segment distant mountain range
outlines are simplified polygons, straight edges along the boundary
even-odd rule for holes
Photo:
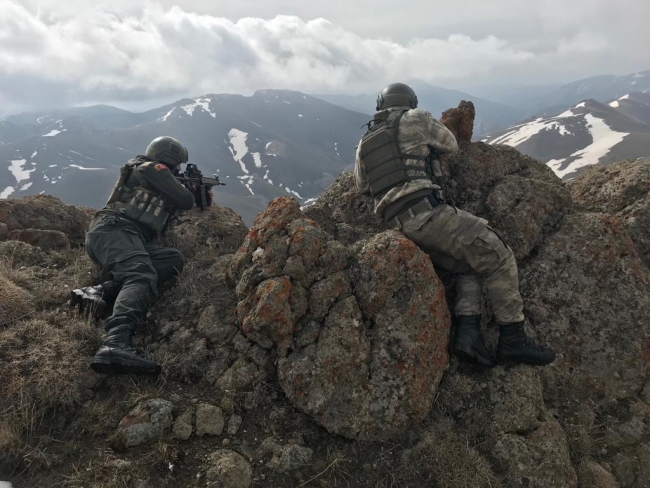
[[[603,104],[593,99],[583,101],[557,115],[546,117],[537,117],[527,122],[516,125],[498,134],[493,135],[484,139],[491,144],[505,144],[516,148],[523,153],[546,162],[562,178],[574,177],[588,166],[596,164],[603,164],[650,155],[650,93],[629,93]]]
[[[436,118],[440,118],[443,111],[457,106],[461,100],[472,101],[476,108],[476,116],[474,132],[476,139],[503,129],[521,120],[530,114],[523,111],[501,103],[494,102],[459,91],[433,86],[421,81],[409,81],[409,85],[415,90],[418,97],[419,107],[431,112]],[[343,94],[325,95],[319,94],[314,96],[347,109],[371,115],[375,112],[377,94],[341,95]],[[384,87],[378,87],[378,91]]]
[[[130,158],[143,153],[148,143],[157,136],[168,135],[178,138],[189,149],[190,159],[207,175],[218,174],[226,186],[215,189],[216,202],[235,209],[249,224],[270,199],[282,195],[291,195],[304,203],[320,194],[344,169],[354,163],[355,147],[364,130],[360,127],[369,120],[366,115],[353,112],[298,92],[279,90],[262,90],[249,97],[238,95],[211,95],[183,100],[148,112],[136,114],[106,106],[98,106],[39,113],[26,113],[9,117],[0,124],[0,159],[4,167],[0,169],[0,198],[16,197],[43,192],[61,197],[66,202],[96,207],[102,207],[122,165]]]

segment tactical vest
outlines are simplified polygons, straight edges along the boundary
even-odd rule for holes
[[[137,158],[128,162],[120,171],[120,176],[114,187],[105,206],[135,222],[148,228],[154,236],[163,232],[173,213],[173,209],[167,205],[163,197],[149,189],[142,187],[133,170],[148,160]]]
[[[406,110],[395,110],[387,112],[381,112],[375,115],[374,119],[369,124],[369,129],[362,138],[360,145],[359,157],[363,162],[366,176],[368,180],[371,193],[375,199],[380,199],[391,189],[411,181],[426,179],[434,181],[428,162],[429,158],[424,156],[401,153],[398,140],[398,129],[399,123]],[[425,161],[424,165],[408,164],[407,160]]]

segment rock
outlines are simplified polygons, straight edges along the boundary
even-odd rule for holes
[[[0,274],[0,327],[9,326],[17,321],[28,318],[34,311],[35,307],[34,298],[26,291],[15,284],[2,274]]]
[[[470,101],[462,100],[457,108],[454,108],[444,111],[440,120],[454,135],[459,144],[463,142],[469,143],[472,139],[475,115],[475,111],[474,104]]]
[[[608,213],[616,216],[621,222],[637,247],[641,259],[646,267],[650,267],[650,158],[618,162],[605,166],[592,166],[570,182],[569,187],[576,205],[583,211]]]
[[[221,449],[211,454],[208,461],[209,465],[207,469],[207,479],[210,481],[217,481],[221,483],[219,486],[223,488],[248,488],[251,484],[253,471],[251,465],[239,454],[229,450]]]
[[[117,431],[108,440],[110,446],[115,450],[120,451],[130,447],[137,446],[160,438],[172,427],[172,412],[173,406],[171,402],[157,398],[147,400],[139,405],[120,421]]]
[[[90,215],[81,208],[65,204],[56,197],[45,195],[34,195],[18,199],[0,200],[0,221],[7,226],[8,231],[32,229],[59,231],[63,233],[74,246],[83,244],[87,228],[90,222]]]
[[[527,438],[513,434],[507,434],[501,437],[493,449],[492,456],[496,461],[499,468],[504,471],[510,486],[534,488],[561,487],[573,488],[577,486],[577,477],[570,460],[568,448],[564,434],[559,424],[552,421],[544,424]]]
[[[39,249],[25,242],[14,240],[0,242],[0,259],[5,259],[14,267],[21,266],[30,266],[42,264],[47,260],[47,256]]]
[[[446,189],[448,194],[460,208],[488,220],[514,252],[518,260],[524,259],[551,233],[561,225],[563,217],[572,207],[571,197],[568,189],[547,165],[523,155],[509,146],[493,146],[482,143],[462,145],[457,153],[443,156],[443,164],[449,167],[451,181]]]
[[[188,440],[191,436],[193,430],[194,410],[193,408],[189,408],[176,418],[174,423],[172,431],[172,435],[175,439],[184,440]]]
[[[267,465],[269,468],[282,473],[293,471],[301,468],[310,464],[313,456],[313,450],[309,448],[295,444],[288,444],[275,450],[274,456]]]
[[[373,438],[393,435],[426,416],[448,359],[447,348],[450,319],[442,285],[435,273],[428,257],[400,233],[388,231],[348,248],[336,241],[312,220],[305,218],[293,198],[279,198],[272,201],[266,211],[259,214],[244,243],[233,259],[228,275],[236,284],[239,300],[237,314],[247,337],[266,349],[274,348],[278,358],[278,376],[280,384],[292,404],[312,416],[330,431],[352,438]],[[287,267],[293,257],[294,265]]]
[[[599,464],[593,460],[588,459],[581,462],[578,471],[578,479],[581,487],[598,488],[620,488],[613,475]]]
[[[7,225],[4,223],[0,222],[0,241],[3,241],[7,239],[9,234],[9,231]]]
[[[228,421],[227,428],[228,435],[229,434],[233,436],[236,435],[240,428],[243,421],[242,417],[236,414],[232,414]]]
[[[219,310],[213,305],[209,305],[200,315],[197,327],[197,331],[202,335],[217,345],[224,345],[234,337],[237,332],[237,328],[232,324],[227,322],[227,318],[224,315],[223,310]]]
[[[25,242],[44,251],[58,251],[70,249],[70,242],[64,233],[60,231],[51,230],[29,229],[10,231],[9,238],[13,240]]]
[[[197,436],[201,437],[205,435],[221,435],[224,427],[224,420],[223,411],[219,407],[203,403],[197,405],[196,412],[196,432]]]
[[[601,398],[616,399],[635,398],[646,382],[650,342],[650,295],[646,292],[650,287],[650,272],[642,265],[633,243],[619,220],[607,214],[591,213],[580,213],[567,216],[561,229],[547,239],[534,259],[520,267],[520,286],[530,322],[558,354],[558,359],[549,367],[540,370],[545,381],[546,395],[563,403],[572,398],[578,405],[591,397],[597,404]]]
[[[216,256],[228,254],[234,251],[242,242],[248,230],[241,217],[229,208],[214,203],[202,212],[197,208],[179,214],[167,231],[165,236],[161,241],[161,245],[173,247],[181,251],[187,259],[201,253]]]
[[[219,388],[225,390],[235,390],[242,389],[251,384],[252,382],[261,377],[261,373],[258,367],[252,362],[245,358],[240,358],[216,381],[215,385]]]

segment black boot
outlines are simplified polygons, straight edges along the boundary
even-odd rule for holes
[[[545,365],[553,362],[556,356],[553,350],[547,347],[537,345],[526,333],[524,329],[524,321],[501,326],[497,350],[497,359],[501,362],[513,362],[524,363],[532,365]]]
[[[108,281],[99,285],[72,290],[70,293],[70,306],[78,308],[80,313],[90,313],[97,319],[102,319],[107,317],[110,313],[121,287],[121,283],[114,281]]]
[[[488,367],[494,366],[497,363],[489,353],[484,343],[480,327],[481,319],[480,315],[472,316],[458,316],[456,320],[456,329],[452,340],[451,353],[457,356],[461,360]]]
[[[129,324],[122,324],[110,328],[107,332],[102,345],[98,350],[92,360],[91,367],[95,372],[105,374],[124,374],[147,375],[158,375],[161,370],[161,366],[155,362],[144,357],[132,344],[132,340],[136,326]]]

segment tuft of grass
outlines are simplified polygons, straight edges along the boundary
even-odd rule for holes
[[[440,488],[496,488],[502,486],[500,480],[494,473],[488,461],[475,449],[453,432],[428,434],[412,451],[403,461],[398,478],[405,483],[404,486],[436,486]]]
[[[34,312],[34,301],[31,295],[3,274],[0,274],[0,327],[4,327],[9,326],[16,322],[29,316]]]

